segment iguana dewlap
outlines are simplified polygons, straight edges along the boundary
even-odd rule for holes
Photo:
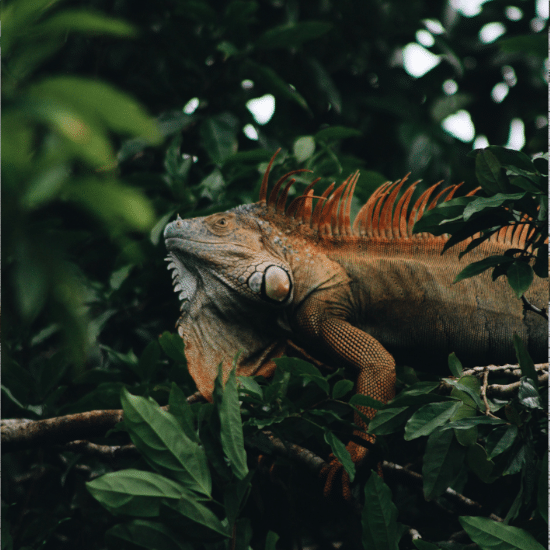
[[[412,366],[445,359],[453,350],[463,362],[482,364],[515,361],[512,334],[519,333],[535,360],[545,360],[547,324],[542,317],[524,309],[502,277],[493,283],[488,273],[453,285],[454,276],[467,264],[524,244],[527,232],[521,225],[515,231],[501,231],[459,261],[458,254],[464,248],[459,245],[440,255],[447,238],[412,234],[412,226],[426,208],[451,197],[458,186],[445,189],[427,205],[435,186],[425,191],[409,210],[414,183],[396,200],[405,180],[379,187],[351,224],[349,211],[358,172],[334,190],[332,184],[314,206],[313,183],[285,210],[287,195],[293,179],[281,188],[292,172],[281,178],[267,199],[268,177],[273,158],[263,179],[259,202],[202,218],[179,219],[168,224],[164,233],[174,284],[182,303],[178,331],[184,340],[189,370],[202,394],[210,401],[219,363],[226,377],[238,352],[237,375],[271,375],[275,367],[272,359],[282,354],[289,337],[313,356],[354,369],[357,374],[357,391],[386,403],[394,394],[394,356]],[[534,305],[544,308],[548,300],[547,284],[538,279],[526,296]],[[352,458],[359,460],[365,453],[351,443]],[[375,411],[364,410],[370,417]]]

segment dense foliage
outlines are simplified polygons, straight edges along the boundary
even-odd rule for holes
[[[495,267],[495,276],[506,274],[519,297],[534,276],[544,276],[542,231],[547,212],[542,179],[545,157],[530,159],[546,148],[545,18],[532,2],[488,1],[475,16],[467,17],[452,3],[424,1],[396,2],[196,1],[10,0],[3,4],[2,126],[3,276],[2,417],[35,420],[95,410],[125,408],[124,429],[92,441],[106,445],[125,445],[129,436],[139,452],[116,453],[50,444],[3,456],[2,548],[155,548],[226,547],[276,548],[308,543],[387,548],[411,547],[411,527],[424,537],[413,543],[421,550],[452,540],[456,547],[473,540],[483,548],[539,548],[546,535],[546,463],[545,391],[519,340],[516,344],[521,369],[518,392],[484,403],[478,377],[464,374],[456,357],[451,357],[448,393],[437,391],[438,383],[400,364],[398,399],[379,413],[371,428],[378,433],[384,459],[423,474],[423,486],[387,466],[385,483],[366,468],[355,473],[343,447],[351,432],[354,405],[380,405],[349,396],[352,384],[341,370],[327,374],[297,359],[282,359],[271,382],[248,379],[217,386],[214,404],[185,402],[195,386],[187,373],[180,339],[170,331],[179,314],[163,261],[162,229],[173,216],[199,216],[256,200],[260,176],[274,150],[282,146],[273,177],[295,168],[312,168],[325,185],[361,168],[354,209],[382,182],[408,173],[428,181],[466,181],[466,191],[481,184],[490,196],[452,203],[446,216],[426,218],[432,230],[489,231],[529,213],[538,223],[534,249],[511,253],[477,269]],[[317,475],[288,456],[279,459],[271,474],[258,470],[258,454],[274,455],[266,430],[326,458],[332,450],[354,477],[357,508],[322,497]],[[523,121],[525,142],[522,153],[492,147],[470,159],[473,138],[461,141],[442,128],[443,121],[467,108],[477,133],[494,145],[506,144],[512,119]],[[402,63],[404,47],[426,37],[428,28],[439,63],[420,78],[409,75]],[[254,116],[249,101],[268,94],[274,98],[275,112],[267,123]],[[507,33],[492,43],[480,40],[480,29],[496,21]],[[475,510],[454,499],[447,486],[482,505]],[[506,525],[487,518],[461,517],[491,514],[504,518]],[[491,383],[508,381],[500,371],[491,374]],[[296,193],[312,178],[299,177]],[[508,94],[495,101],[495,85]]]

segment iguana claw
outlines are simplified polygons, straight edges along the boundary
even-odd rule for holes
[[[320,476],[326,479],[323,491],[324,496],[328,498],[332,495],[337,494],[334,488],[335,482],[340,476],[341,482],[342,495],[345,501],[351,501],[351,494],[350,479],[348,474],[339,460],[331,453],[329,463],[321,469]]]

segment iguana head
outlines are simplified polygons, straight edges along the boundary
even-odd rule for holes
[[[282,354],[288,334],[287,307],[293,302],[294,282],[291,268],[285,257],[284,246],[276,234],[278,230],[255,214],[264,207],[257,204],[237,208],[227,212],[186,220],[179,218],[167,225],[164,234],[175,291],[179,293],[182,315],[178,322],[178,332],[184,340],[188,368],[202,394],[210,400],[219,363],[223,366],[224,377],[228,376],[233,361],[238,353],[237,370],[238,375],[269,374],[274,366],[271,359]]]
[[[207,283],[214,294],[225,294],[227,290],[238,293],[241,300],[250,300],[266,306],[283,306],[291,303],[293,292],[293,284],[291,270],[280,249],[273,245],[268,224],[252,214],[253,207],[248,206],[205,217],[186,220],[179,218],[167,225],[164,232],[165,241],[169,254],[170,266],[173,270],[173,276],[175,288],[185,310],[194,298],[197,291],[197,279]]]

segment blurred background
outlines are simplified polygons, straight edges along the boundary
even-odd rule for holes
[[[500,144],[532,155],[547,150],[547,40],[548,6],[547,0],[354,1],[230,0],[113,0],[6,0],[2,6],[2,180],[3,279],[2,416],[38,418],[119,406],[120,388],[130,385],[166,401],[164,385],[173,380],[193,390],[191,380],[159,358],[158,335],[173,328],[180,311],[164,264],[163,226],[175,216],[200,216],[257,200],[262,171],[276,148],[281,147],[273,177],[295,168],[312,168],[321,179],[318,189],[361,169],[354,206],[356,210],[379,184],[408,174],[427,183],[465,181],[465,190],[475,188],[474,161],[466,156],[474,148]],[[32,521],[47,527],[55,508],[44,501]],[[303,176],[294,190],[299,193],[312,178]],[[30,462],[11,467],[24,471]]]

